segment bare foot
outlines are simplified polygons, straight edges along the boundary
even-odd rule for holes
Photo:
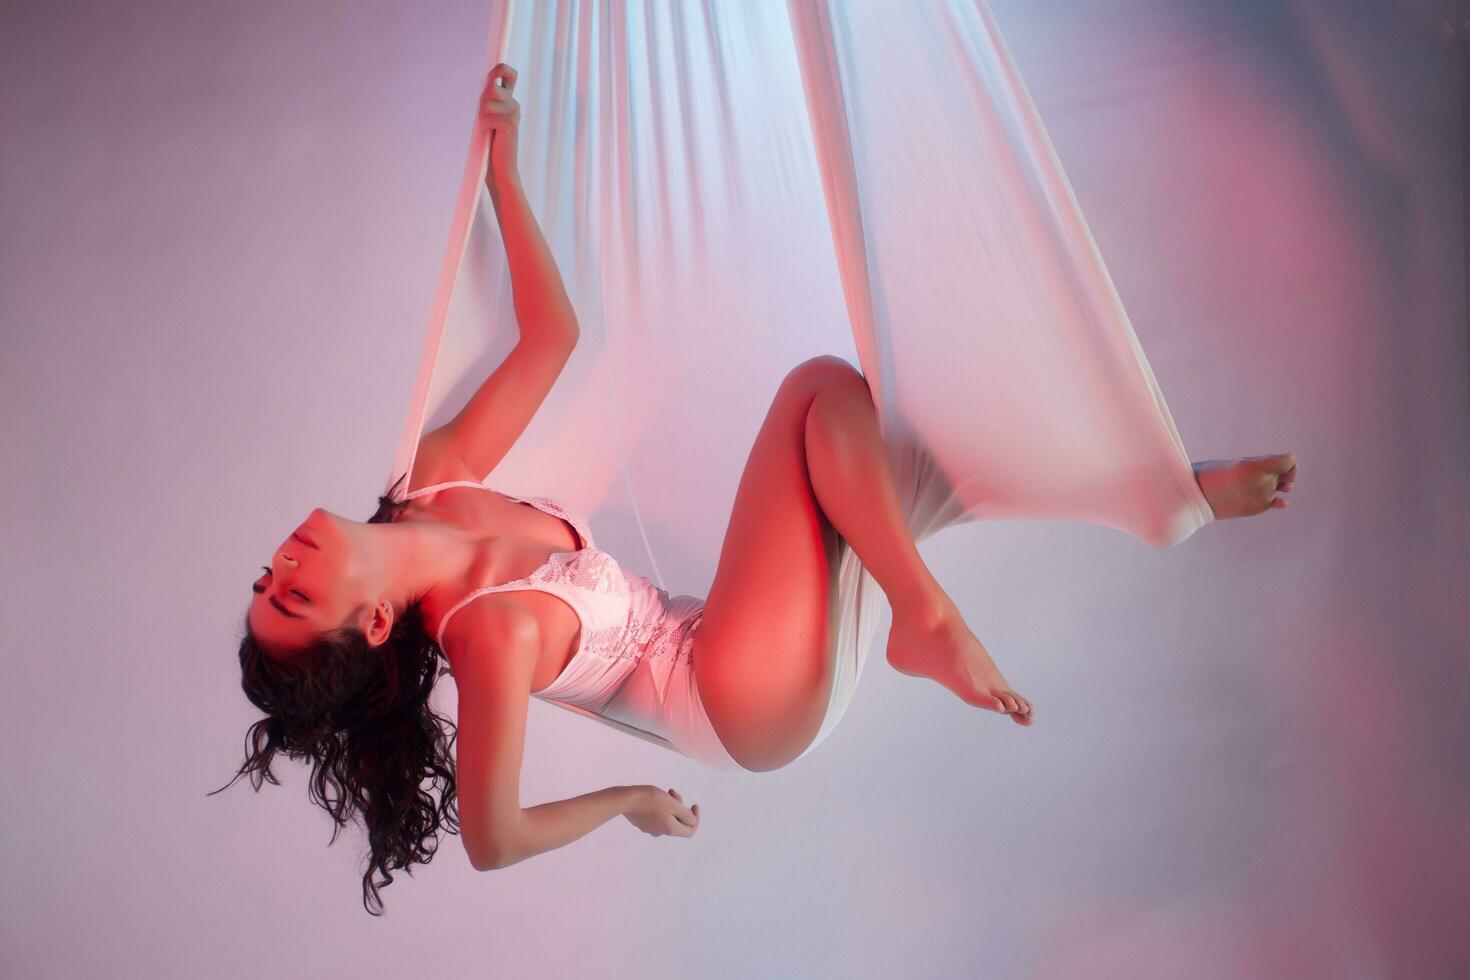
[[[1270,509],[1284,509],[1290,502],[1277,494],[1291,491],[1298,474],[1298,468],[1293,454],[1282,454],[1233,459],[1192,462],[1196,480],[1218,519],[1254,516]]]
[[[996,666],[983,645],[968,628],[958,610],[951,604],[939,614],[932,616],[901,615],[895,610],[886,652],[887,661],[897,670],[905,675],[927,677],[943,685],[969,704],[1009,714],[1019,724],[1029,726],[1035,720],[1031,702],[1014,691]]]

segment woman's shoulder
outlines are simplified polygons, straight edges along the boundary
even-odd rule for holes
[[[494,592],[479,595],[450,613],[448,623],[440,625],[434,631],[442,630],[442,650],[451,667],[451,673],[457,673],[465,658],[475,656],[474,651],[484,645],[487,640],[499,650],[510,640],[522,641],[533,651],[539,642],[540,622],[528,605],[518,599],[514,593]]]

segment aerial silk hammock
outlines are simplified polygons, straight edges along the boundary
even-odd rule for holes
[[[780,316],[797,332],[814,317],[844,318],[873,398],[910,531],[917,542],[950,525],[985,519],[1078,520],[1121,530],[1154,549],[1172,547],[1213,519],[1167,406],[1024,84],[984,0],[767,0],[709,0],[647,5],[608,0],[493,0],[485,70],[506,62],[520,70],[522,184],[558,262],[584,338],[598,338],[608,388],[584,423],[602,427],[624,484],[637,502],[623,450],[643,423],[620,414],[622,384],[629,392],[661,350],[647,338],[652,324],[696,331],[715,306],[724,322]],[[486,351],[515,329],[508,266],[485,180],[491,134],[476,117],[407,423],[388,482],[410,471],[426,421],[454,413],[485,374]],[[828,580],[832,698],[811,752],[841,721],[875,640],[887,599],[846,542],[840,540]],[[659,735],[562,700],[542,699],[658,745],[675,747]],[[802,307],[806,295],[841,296],[837,309]],[[781,305],[762,303],[762,283],[780,292]]]

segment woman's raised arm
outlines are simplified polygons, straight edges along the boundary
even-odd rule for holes
[[[481,102],[481,111],[491,132],[490,158],[486,181],[507,253],[516,318],[522,338],[575,343],[580,328],[551,251],[522,190],[516,158],[516,141],[521,108],[512,97],[516,76],[515,70],[501,63],[489,74]],[[503,87],[496,83],[502,79],[508,83]]]
[[[503,63],[490,72],[479,108],[491,131],[490,159],[486,180],[507,254],[519,341],[498,368],[484,381],[456,416],[443,426],[445,439],[476,479],[485,479],[513,447],[558,378],[579,339],[579,325],[552,254],[521,187],[515,156],[520,107],[511,96],[517,74]]]

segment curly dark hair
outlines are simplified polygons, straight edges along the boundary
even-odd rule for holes
[[[363,878],[363,904],[371,916],[383,914],[379,888],[392,883],[394,868],[412,875],[411,864],[429,862],[437,850],[441,825],[454,835],[460,831],[452,748],[458,732],[453,722],[431,710],[427,702],[437,680],[450,670],[446,657],[426,629],[417,603],[396,620],[386,642],[370,648],[361,629],[346,626],[323,636],[285,664],[266,656],[247,625],[238,650],[244,695],[266,715],[246,731],[246,759],[229,784],[207,795],[220,792],[248,773],[257,793],[265,780],[280,786],[269,766],[277,752],[313,762],[308,797],[335,821],[329,847],[354,815],[361,812],[370,848],[370,860]],[[368,523],[392,523],[408,504],[393,498],[406,474],[383,496]],[[438,802],[429,790],[440,787]]]

